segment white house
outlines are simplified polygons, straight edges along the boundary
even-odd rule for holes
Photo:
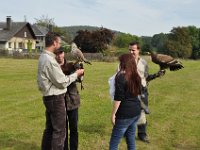
[[[0,49],[3,50],[15,51],[34,50],[36,47],[36,37],[34,33],[31,25],[27,22],[12,22],[11,17],[8,16],[6,19],[6,22],[0,22]]]

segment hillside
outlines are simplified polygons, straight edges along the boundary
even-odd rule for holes
[[[65,30],[66,30],[72,39],[75,39],[73,38],[77,35],[77,31],[82,30],[94,31],[99,29],[102,27],[88,26],[81,25],[79,26],[70,26],[60,27]],[[119,33],[121,32],[113,30],[112,31],[118,34]]]

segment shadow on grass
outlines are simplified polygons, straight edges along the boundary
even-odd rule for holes
[[[200,146],[196,145],[188,144],[188,145],[184,143],[182,144],[183,143],[179,144],[173,144],[173,146],[175,149],[188,150],[199,150],[200,148]]]
[[[36,145],[37,144],[32,143],[28,143],[21,141],[13,139],[0,139],[0,149],[2,150],[7,149],[22,150],[38,150],[41,148]]]
[[[41,148],[34,143],[31,143],[23,141],[23,139],[25,139],[26,137],[26,139],[30,138],[30,136],[22,133],[15,133],[17,134],[13,133],[3,132],[0,131],[0,150],[8,149],[19,150],[38,150]]]
[[[79,131],[88,133],[89,134],[94,134],[105,135],[106,131],[105,132],[106,125],[102,124],[80,124],[79,127]]]

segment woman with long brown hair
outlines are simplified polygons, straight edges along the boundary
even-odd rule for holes
[[[137,96],[141,93],[140,89],[141,85],[141,79],[139,75],[138,74],[136,64],[134,57],[130,54],[124,54],[119,57],[120,65],[119,64],[120,69],[116,76],[115,81],[115,93],[113,106],[112,117],[113,128],[111,137],[110,142],[110,150],[117,150],[121,138],[125,136],[128,150],[135,150],[135,138],[136,124],[138,119],[140,115],[141,109],[140,102]]]

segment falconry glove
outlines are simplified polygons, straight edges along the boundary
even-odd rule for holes
[[[165,75],[165,70],[159,70],[157,73],[149,75],[148,76],[146,79],[147,81],[148,82],[164,75]]]
[[[164,76],[166,71],[164,70],[160,70],[156,73],[156,77],[159,77]]]
[[[84,69],[83,64],[84,63],[74,63],[74,67],[77,71],[79,69]],[[82,76],[81,74],[80,78],[79,76],[76,81],[81,83],[81,90],[85,89],[84,88],[82,81],[83,81],[84,74],[84,72]]]

